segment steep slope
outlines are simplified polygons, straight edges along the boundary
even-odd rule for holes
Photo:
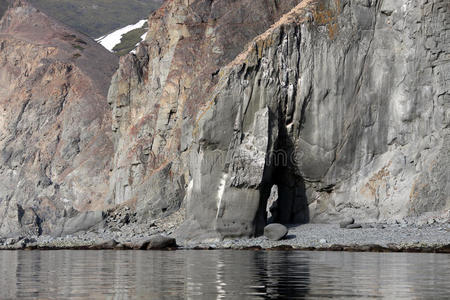
[[[198,228],[219,233],[223,237],[252,235],[260,232],[266,224],[267,200],[276,200],[272,210],[274,221],[285,223],[296,223],[312,221],[328,222],[350,215],[362,222],[396,220],[432,212],[438,215],[450,210],[450,39],[450,14],[448,1],[304,0],[272,28],[254,41],[251,47],[220,72],[220,80],[213,94],[198,115],[190,172],[193,179],[192,190],[187,200],[187,215]],[[268,199],[272,195],[279,194],[277,199]],[[184,231],[192,236],[194,229]]]
[[[296,4],[297,0],[269,1],[250,1],[201,0],[194,1],[172,0],[166,2],[149,20],[149,31],[144,42],[137,48],[136,55],[129,55],[121,58],[119,69],[113,78],[108,98],[113,110],[113,129],[115,133],[115,150],[114,167],[111,179],[111,193],[108,200],[112,205],[128,202],[137,203],[137,211],[141,217],[155,217],[168,214],[178,209],[182,203],[190,178],[188,170],[189,152],[191,145],[195,116],[202,105],[208,101],[207,96],[217,82],[219,70],[241,52],[250,40],[267,29],[279,18]]]
[[[149,14],[160,7],[164,0],[71,0],[29,0],[33,5],[43,11],[48,15],[71,27],[92,37],[97,38],[130,24],[133,24],[142,19],[147,18]]]
[[[73,31],[53,20],[21,0],[16,0],[13,8],[7,11],[0,23],[0,235],[48,233],[53,230],[59,218],[73,213],[74,209],[82,211],[92,209],[101,208],[108,189],[109,167],[113,151],[111,136],[111,121],[106,95],[111,77],[116,67],[117,58],[88,37]]]

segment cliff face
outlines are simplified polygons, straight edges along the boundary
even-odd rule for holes
[[[101,212],[82,214],[66,223],[66,218],[75,215],[74,211],[103,210],[110,205],[137,208],[132,221],[141,224],[158,217],[165,217],[182,208],[186,209],[186,220],[177,234],[194,239],[249,236],[261,233],[268,220],[284,223],[329,222],[351,215],[361,222],[390,221],[429,213],[442,214],[450,210],[450,79],[449,2],[440,0],[266,0],[262,1],[196,0],[168,0],[149,20],[150,32],[134,53],[121,58],[119,68],[112,78],[107,101],[105,95],[117,60],[87,37],[71,31],[18,0],[15,7],[7,12],[0,25],[0,233],[47,233],[69,227],[71,233],[93,226],[106,216]]]
[[[394,220],[427,212],[441,213],[450,208],[449,162],[449,77],[448,5],[445,1],[306,0],[292,1],[229,2],[225,1],[169,1],[149,20],[150,28],[146,41],[139,46],[135,56],[124,57],[110,87],[109,101],[113,108],[113,127],[116,144],[110,203],[136,202],[141,215],[160,216],[176,210],[185,198],[187,221],[179,234],[186,236],[246,236],[260,233],[267,220],[267,210],[273,221],[285,223],[327,222],[350,215],[361,221]],[[248,49],[243,46],[258,34]]]
[[[108,188],[109,171],[113,148],[111,137],[111,119],[106,97],[108,86],[117,62],[116,58],[90,39],[50,19],[23,1],[16,1],[14,7],[7,11],[0,23],[0,235],[50,233],[60,218],[70,214],[75,209],[81,211],[102,208]]]
[[[251,235],[260,232],[265,223],[267,203],[271,202],[273,220],[284,223],[333,220],[345,216],[352,216],[361,221],[393,220],[430,212],[443,212],[450,208],[450,98],[449,1],[360,1],[304,0],[271,29],[256,39],[248,50],[242,54],[222,72],[218,83],[208,103],[198,115],[198,125],[191,158],[190,173],[193,179],[192,191],[187,200],[187,214],[200,228],[213,229],[222,236]]]
[[[110,204],[136,202],[138,214],[153,217],[169,214],[179,208],[185,195],[185,191],[191,177],[188,168],[189,155],[192,144],[192,134],[198,109],[208,101],[208,96],[217,82],[219,70],[241,52],[250,40],[263,32],[281,16],[292,8],[298,2],[293,0],[273,1],[190,1],[173,0],[165,2],[162,8],[149,19],[150,28],[145,41],[138,48],[135,56],[129,55],[121,60],[119,69],[113,78],[108,98],[113,110],[113,129],[115,133],[115,154],[111,185]]]

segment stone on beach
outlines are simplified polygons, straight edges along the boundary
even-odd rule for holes
[[[346,218],[339,223],[340,224],[340,228],[345,228],[349,225],[354,224],[355,221],[354,218],[350,217],[348,218]]]
[[[281,224],[275,223],[267,225],[264,229],[264,236],[271,240],[277,241],[282,239],[287,235],[288,231],[287,227]]]
[[[164,236],[157,234],[159,235],[154,235],[149,237],[149,238],[138,240],[140,241],[125,244],[126,247],[129,248],[137,250],[150,250],[165,249],[174,247],[178,247],[177,246],[175,238]]]

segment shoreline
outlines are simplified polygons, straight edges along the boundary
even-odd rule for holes
[[[371,245],[336,245],[334,244],[327,247],[297,247],[289,245],[283,245],[266,248],[256,245],[257,246],[227,247],[210,247],[198,246],[190,248],[184,247],[172,247],[156,249],[136,249],[124,247],[98,247],[97,245],[81,246],[54,247],[50,246],[27,246],[23,248],[9,247],[0,246],[0,251],[62,251],[66,250],[75,251],[104,251],[108,250],[117,251],[216,251],[220,250],[241,251],[297,251],[332,252],[351,252],[386,253],[425,253],[446,254],[450,254],[450,244],[440,245],[423,245],[419,246],[411,245],[397,245],[383,246],[375,244]]]
[[[48,236],[0,239],[0,250],[136,250],[252,250],[259,251],[263,250],[274,251],[335,251],[358,252],[399,252],[422,253],[441,253],[450,254],[450,223],[438,223],[436,224],[417,225],[395,224],[364,224],[363,228],[353,229],[342,229],[336,224],[308,224],[296,226],[290,226],[288,234],[282,241],[272,241],[264,237],[229,239],[224,240],[196,241],[175,240],[171,237],[172,231],[149,232],[148,236],[124,236],[113,233],[84,232],[65,237],[52,237]],[[151,242],[156,239],[157,243]]]

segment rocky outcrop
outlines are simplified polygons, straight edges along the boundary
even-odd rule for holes
[[[115,139],[115,149],[114,168],[112,173],[109,203],[116,204],[127,202],[136,202],[137,212],[142,218],[162,216],[169,214],[180,207],[191,179],[188,168],[189,155],[192,143],[192,136],[199,107],[207,103],[209,95],[219,78],[219,70],[240,53],[251,39],[265,31],[282,15],[291,9],[298,2],[293,0],[273,1],[214,1],[206,0],[192,1],[173,0],[165,2],[162,8],[149,19],[149,31],[145,40],[138,48],[135,55],[130,55],[121,59],[120,67],[113,78],[108,98],[113,110],[113,127]]]
[[[109,200],[111,204],[135,201],[142,217],[153,217],[173,213],[185,201],[187,221],[178,234],[193,238],[248,236],[261,233],[267,222],[267,210],[271,215],[271,221],[283,223],[328,222],[351,216],[366,222],[396,219],[432,211],[439,213],[449,209],[449,141],[448,46],[448,5],[442,1],[363,1],[305,0],[297,1],[234,2],[220,1],[169,1],[149,20],[150,28],[146,41],[139,46],[136,54],[123,58],[111,86],[108,98],[113,110],[113,129],[115,133],[115,158]],[[248,48],[243,45],[259,34]]]
[[[156,218],[165,225],[164,217],[171,215],[179,224],[181,211],[186,211],[186,220],[176,233],[182,238],[203,239],[261,235],[267,223],[335,222],[351,218],[352,223],[392,222],[407,217],[409,222],[419,215],[447,218],[450,210],[450,103],[449,4],[442,0],[267,0],[261,1],[193,0],[167,0],[149,20],[149,32],[134,54],[123,56],[105,98],[116,59],[90,40],[51,20],[22,1],[17,0],[14,8],[7,12],[0,24],[0,234],[38,235],[42,233],[69,234],[96,228],[108,238],[101,241],[110,248],[118,246],[114,232],[128,225],[130,233],[150,230]]]
[[[190,162],[190,172],[193,182],[186,205],[190,223],[206,231],[213,229],[223,237],[247,236],[261,233],[266,223],[267,201],[275,185],[278,191],[275,222],[292,223],[321,221],[328,222],[352,215],[359,221],[393,220],[429,212],[441,213],[450,209],[450,113],[449,8],[448,1],[316,0],[304,0],[269,30],[255,39],[250,47],[219,73],[219,83],[197,116]]]
[[[116,67],[117,59],[88,37],[78,33],[52,20],[23,1],[15,1],[14,6],[6,12],[0,23],[0,236],[6,236],[15,234],[32,235],[52,232],[63,217],[73,215],[78,211],[94,210],[103,207],[108,188],[110,163],[113,155],[113,144],[111,138],[111,119],[106,97],[110,79]]]

